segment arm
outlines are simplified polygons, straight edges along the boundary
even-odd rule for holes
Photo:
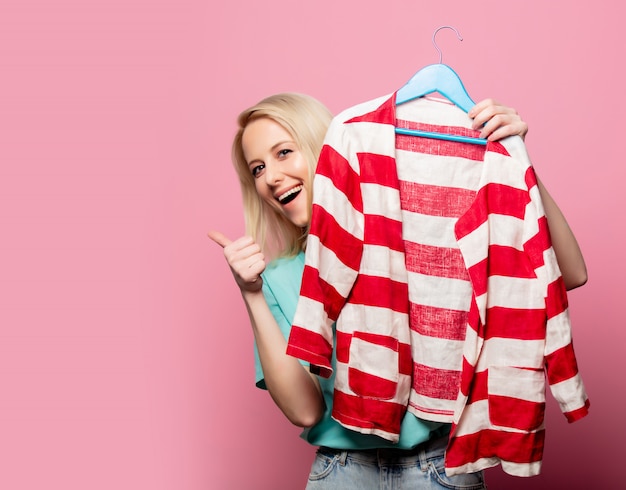
[[[302,427],[310,427],[319,421],[324,411],[324,403],[318,380],[295,358],[286,354],[287,342],[279,328],[266,302],[262,292],[252,292],[242,291],[242,295],[247,308],[253,330],[267,388],[275,403],[293,424]]]
[[[319,421],[324,411],[324,402],[318,381],[297,359],[286,354],[287,342],[271,312],[263,294],[261,274],[265,268],[264,258],[258,245],[249,237],[243,237],[232,242],[219,232],[210,232],[209,237],[224,248],[224,254],[239,287],[251,322],[267,388],[275,403],[293,424],[302,427],[310,427]]]
[[[553,245],[565,284],[566,289],[570,290],[584,285],[587,280],[587,269],[579,245],[563,214],[542,183],[538,179],[538,186],[543,203]],[[485,99],[477,104],[468,114],[474,120],[473,125],[474,129],[481,129],[480,137],[486,138],[492,142],[508,136],[517,135],[524,139],[528,131],[528,125],[524,122],[515,109],[503,105],[491,99]]]
[[[561,270],[566,289],[569,290],[582,286],[587,282],[587,270],[583,256],[577,241],[563,214],[542,183],[538,178],[537,181],[538,186],[548,223],[552,245],[556,255],[558,264]]]

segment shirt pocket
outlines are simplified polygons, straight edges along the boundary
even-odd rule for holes
[[[488,402],[489,418],[492,425],[505,429],[516,429],[524,431],[533,431],[542,427],[544,421],[545,407],[545,376],[543,370],[508,366],[489,366],[488,371]]]
[[[360,397],[386,400],[394,398],[398,389],[399,371],[399,340],[387,336],[356,331],[352,335],[350,340],[348,368],[348,383],[351,390]]]

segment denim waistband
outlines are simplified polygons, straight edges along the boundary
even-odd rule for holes
[[[374,464],[396,464],[409,463],[417,461],[425,463],[429,460],[440,458],[443,456],[448,442],[448,436],[434,438],[411,449],[381,448],[354,450],[345,450],[326,447],[323,446],[318,449],[319,452],[328,456],[340,455],[340,459],[345,462],[347,458],[358,460],[362,462]]]

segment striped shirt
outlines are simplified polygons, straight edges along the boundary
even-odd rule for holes
[[[392,96],[351,107],[335,118],[327,134],[314,181],[314,202],[301,291],[287,352],[309,362],[323,375],[329,375],[333,347],[337,355],[333,417],[346,427],[397,441],[400,420],[407,409],[423,419],[454,423],[445,466],[450,473],[475,471],[501,462],[505,471],[519,475],[537,474],[543,449],[544,369],[555,397],[571,421],[586,415],[588,403],[573,354],[566,294],[551,244],[534,173],[520,138],[514,137],[482,147],[470,144],[395,135],[396,125],[472,135],[469,117],[456,107],[424,98],[396,107]],[[516,454],[511,454],[504,433],[518,443]],[[336,346],[332,338],[332,323],[337,322]]]

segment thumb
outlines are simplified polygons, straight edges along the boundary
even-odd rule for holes
[[[212,230],[208,232],[208,237],[223,248],[233,242],[225,236],[225,235],[220,232],[213,230]]]

